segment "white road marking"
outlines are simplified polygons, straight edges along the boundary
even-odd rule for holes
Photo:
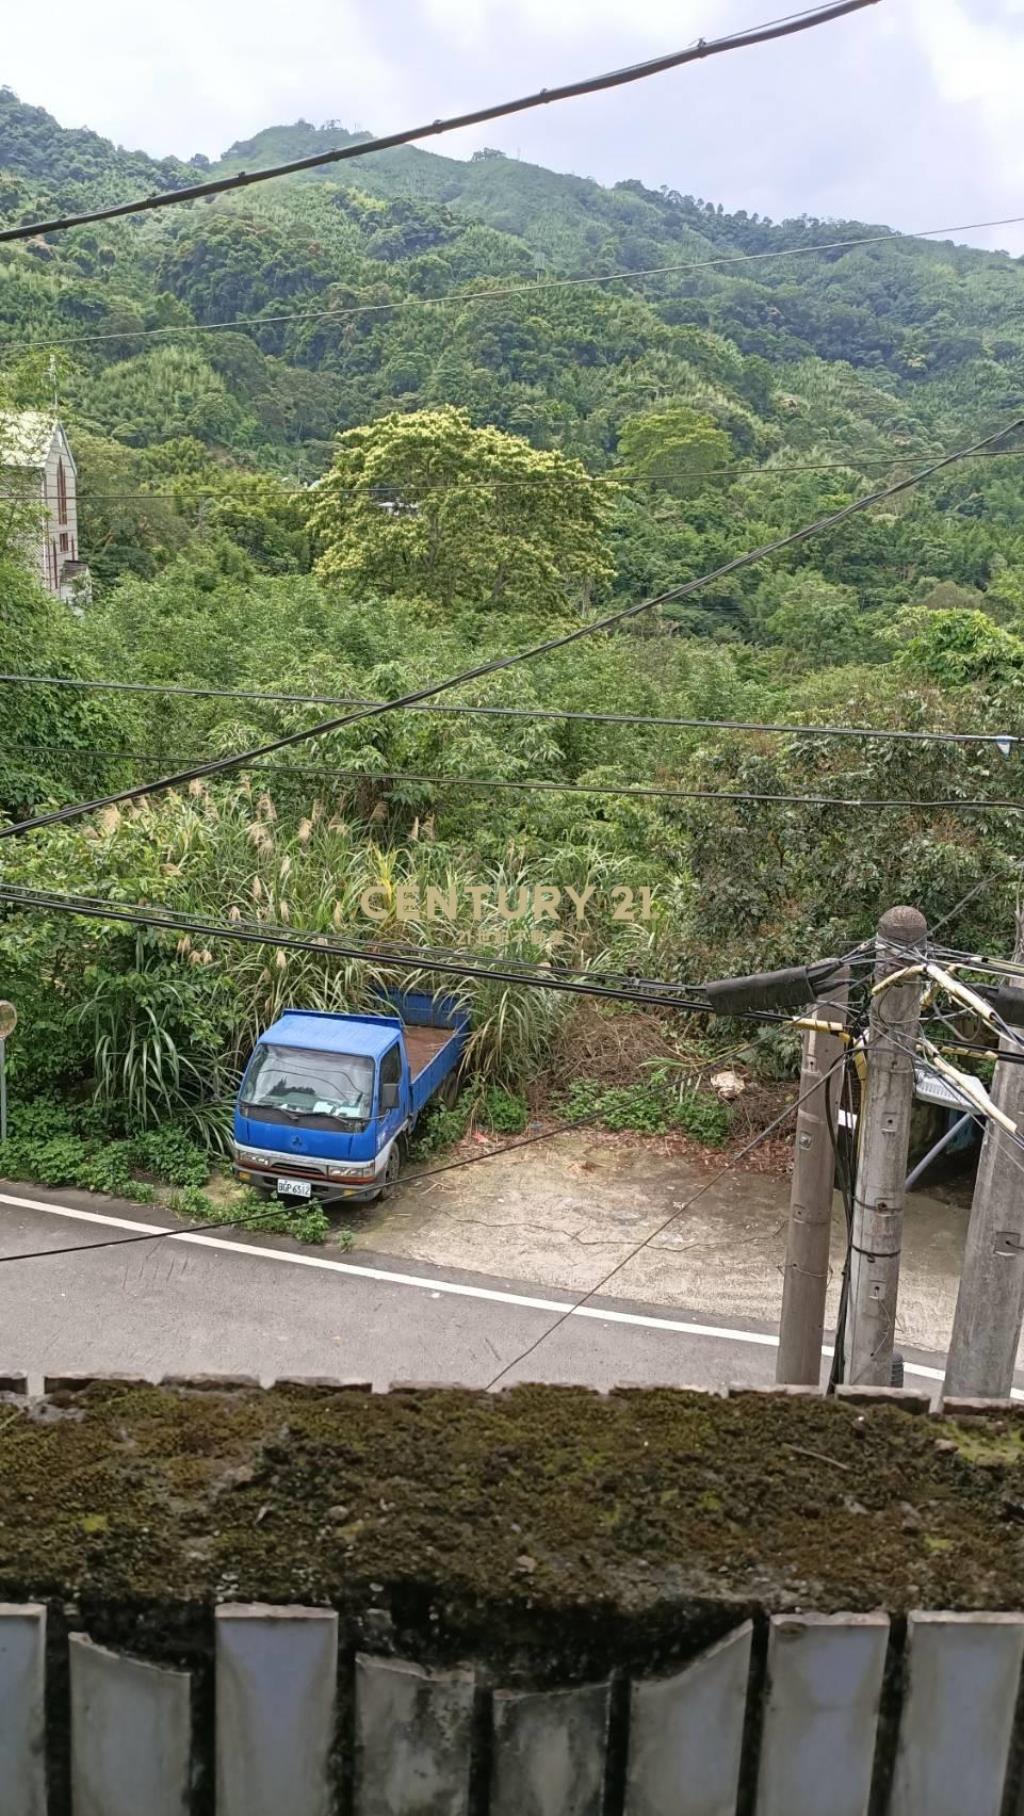
[[[779,1338],[774,1334],[615,1310],[470,1285],[466,1283],[429,1278],[321,1257],[282,1251],[156,1225],[0,1192],[0,1203],[64,1218],[200,1247],[427,1291],[433,1297],[446,1294],[625,1325],[777,1349]],[[904,1365],[907,1374],[941,1383],[944,1377],[942,1369],[908,1363]],[[1024,1400],[1024,1389],[1012,1389],[1012,1398]],[[821,1352],[828,1359],[835,1353],[826,1345]],[[83,1244],[82,1252],[99,1245]]]

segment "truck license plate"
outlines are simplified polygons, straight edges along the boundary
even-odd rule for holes
[[[310,1181],[284,1178],[277,1178],[277,1192],[282,1195],[287,1195],[307,1199],[312,1196],[312,1187]]]

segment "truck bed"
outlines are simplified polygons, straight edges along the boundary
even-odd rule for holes
[[[453,1029],[405,1024],[404,1029],[404,1038],[410,1066],[411,1080],[414,1084],[429,1064],[453,1038]]]
[[[410,1067],[410,1082],[411,1114],[415,1119],[459,1063],[466,1041],[465,1027],[441,1027],[406,1023],[404,1027],[404,1039]]]

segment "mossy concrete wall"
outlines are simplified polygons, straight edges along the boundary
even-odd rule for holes
[[[684,1812],[883,1812],[996,1816],[1021,1781],[1017,1707],[1024,1628],[1024,1413],[959,1406],[936,1418],[915,1395],[825,1402],[816,1396],[517,1388],[500,1395],[409,1388],[382,1395],[334,1384],[78,1382],[64,1377],[38,1401],[8,1390],[0,1404],[0,1686],[0,1754],[23,1774],[0,1773],[0,1816],[38,1810],[77,1816],[135,1810],[293,1816],[678,1816]]]

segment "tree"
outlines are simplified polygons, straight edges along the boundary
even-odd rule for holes
[[[834,585],[811,568],[792,575],[782,575],[764,585],[754,603],[766,637],[790,652],[800,668],[820,668],[870,659],[873,641],[870,624],[859,611],[857,596],[852,588]]]
[[[557,611],[586,601],[594,584],[613,572],[604,531],[611,510],[610,489],[590,477],[580,463],[553,452],[542,452],[492,427],[474,428],[466,410],[443,409],[391,416],[341,435],[331,470],[318,488],[310,524],[319,548],[317,571],[321,578],[397,596],[419,596],[440,605],[456,602],[492,609]]]
[[[918,607],[908,612],[896,630],[912,633],[902,653],[901,664],[907,671],[946,688],[966,687],[980,682],[997,685],[1018,680],[1024,670],[1024,641],[999,626],[982,611],[940,610],[927,612]]]
[[[709,485],[723,486],[733,457],[730,437],[709,417],[681,404],[670,408],[630,417],[623,423],[619,437],[619,451],[625,471],[633,479],[647,482],[678,497],[693,495]]]

